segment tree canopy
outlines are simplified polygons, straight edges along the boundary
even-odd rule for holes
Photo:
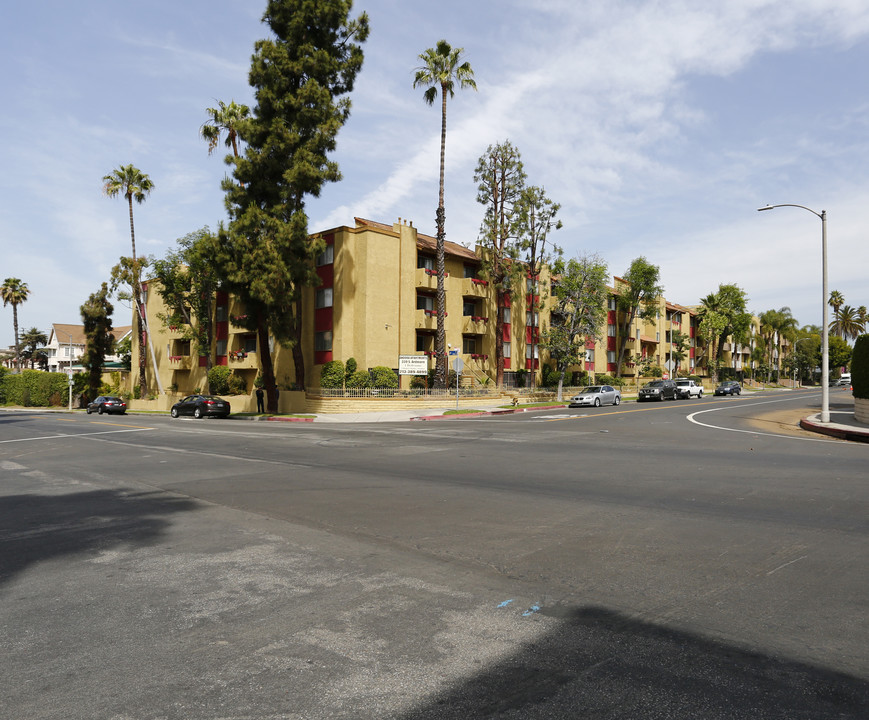
[[[301,350],[301,295],[303,288],[318,284],[314,260],[322,249],[322,241],[310,241],[304,199],[306,195],[319,196],[324,183],[338,181],[341,177],[337,163],[328,158],[336,146],[337,134],[350,115],[350,94],[363,60],[362,45],[369,32],[367,14],[350,19],[351,1],[270,0],[263,18],[272,36],[256,42],[249,78],[257,102],[249,118],[238,121],[237,135],[246,145],[240,157],[230,156],[235,182],[227,178],[223,183],[230,224],[220,228],[216,260],[227,287],[240,297],[255,320],[269,411],[277,411],[277,394],[268,336],[292,348],[297,384],[305,385],[304,359]]]

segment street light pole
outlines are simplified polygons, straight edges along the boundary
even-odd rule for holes
[[[827,243],[827,232],[826,211],[823,210],[819,213],[803,205],[791,204],[777,204],[758,208],[758,212],[781,207],[796,207],[806,210],[821,219],[822,225],[822,379],[822,402],[820,418],[821,423],[830,423],[829,398],[829,339],[828,316],[828,298]]]

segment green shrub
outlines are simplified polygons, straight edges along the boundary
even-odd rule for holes
[[[358,364],[355,358],[352,357],[347,360],[345,370],[345,380],[350,378],[358,369]]]
[[[559,375],[552,367],[547,364],[543,364],[541,370],[541,385],[544,387],[552,387],[557,386]]]
[[[345,371],[344,364],[338,360],[333,360],[324,364],[321,370],[320,386],[324,388],[339,388],[343,387],[345,379]]]
[[[516,387],[522,388],[526,387],[527,369],[521,368],[517,370],[515,375],[516,379]]]
[[[610,385],[614,387],[622,387],[625,383],[624,379],[620,377],[616,377],[606,374],[602,374],[600,375],[596,375],[595,380],[595,384],[600,385]]]
[[[243,376],[233,371],[228,380],[228,395],[243,395],[248,393],[246,382]]]
[[[372,382],[373,387],[382,388],[398,388],[399,384],[399,379],[396,373],[392,369],[385,366],[376,366],[371,370]]]
[[[356,371],[347,381],[346,385],[350,388],[366,388],[371,387],[371,378],[368,372],[364,371]]]
[[[425,389],[431,385],[427,383],[427,376],[412,376],[410,382],[410,389]]]
[[[226,366],[214,366],[208,371],[207,376],[209,392],[216,395],[226,395],[230,394],[229,382],[231,374],[231,370]]]
[[[853,349],[850,367],[852,379],[853,394],[855,398],[869,399],[869,334],[864,334],[857,338]]]

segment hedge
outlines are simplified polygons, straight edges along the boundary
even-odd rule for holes
[[[856,340],[852,354],[851,364],[850,365],[853,394],[855,398],[865,399],[869,399],[869,334],[865,334],[859,336]]]
[[[68,402],[68,376],[64,373],[52,373],[36,370],[22,370],[20,374],[4,374],[0,380],[0,403],[28,407],[62,406]]]

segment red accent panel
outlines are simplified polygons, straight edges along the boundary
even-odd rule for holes
[[[229,293],[226,291],[218,291],[216,294],[216,305],[228,305]]]
[[[333,357],[333,351],[315,351],[315,364],[323,364],[332,361]]]
[[[324,234],[323,239],[327,245],[332,244],[334,244],[334,233],[329,233],[325,235]]]
[[[228,357],[225,355],[221,356],[217,356],[216,361],[215,359],[215,364],[218,365],[226,366],[228,363]]]
[[[321,284],[320,287],[333,287],[334,283],[334,265],[332,264],[317,267],[316,271],[318,276],[321,280]]]
[[[608,363],[607,366],[607,371],[608,373],[615,372],[616,370],[616,364],[614,363]]]
[[[607,312],[607,323],[610,324],[616,324],[616,311],[610,310],[608,311]]]
[[[612,351],[616,350],[616,338],[608,335],[607,340],[607,350]]]
[[[511,358],[504,358],[504,369],[507,370],[511,369]]]
[[[505,323],[503,325],[503,342],[511,342],[511,324]]]
[[[525,365],[526,369],[535,369],[539,368],[539,359],[526,358]]]
[[[586,364],[586,370],[592,372],[594,372],[594,362],[592,361],[587,361]]]
[[[200,356],[199,359],[199,367],[207,367],[207,357],[205,356]]]
[[[596,344],[595,340],[587,340],[585,346],[585,348],[590,350],[594,350],[596,346]]]
[[[228,339],[228,321],[222,321],[216,323],[215,332],[216,339]]]
[[[333,308],[329,307],[330,308],[324,308],[316,309],[314,322],[315,328],[315,332],[321,332],[331,330],[333,326]],[[321,352],[328,352],[326,351],[318,351]]]

